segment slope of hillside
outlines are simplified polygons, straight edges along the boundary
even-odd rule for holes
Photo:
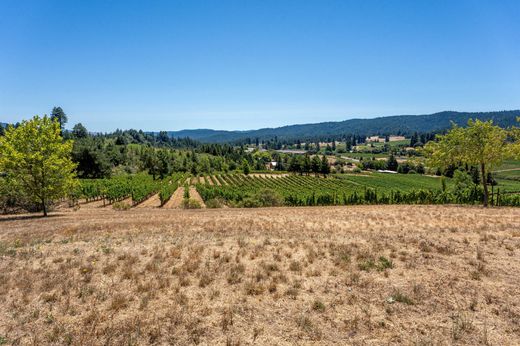
[[[230,142],[248,138],[264,140],[276,137],[280,139],[307,139],[325,137],[335,137],[350,134],[366,135],[371,134],[395,134],[399,133],[409,135],[415,132],[426,132],[442,130],[450,127],[452,122],[462,126],[470,119],[493,120],[496,124],[505,127],[517,124],[516,118],[520,116],[520,109],[512,111],[480,112],[473,113],[448,111],[424,115],[401,115],[381,117],[369,119],[353,119],[337,122],[327,122],[311,124],[292,125],[275,128],[266,128],[257,130],[237,131],[207,130],[209,129],[173,131],[168,132],[171,137],[187,137],[204,142]]]
[[[48,218],[0,216],[0,338],[6,345],[47,344],[98,345],[150,344],[203,345],[520,345],[518,272],[520,268],[520,209],[447,206],[348,206],[347,207],[177,210],[137,208],[122,212],[107,208],[81,209],[75,212],[61,211]]]

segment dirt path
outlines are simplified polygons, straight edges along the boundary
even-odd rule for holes
[[[204,202],[200,195],[194,186],[190,186],[189,193],[190,191],[190,199],[193,199],[199,202],[202,208],[204,208],[206,207]]]
[[[181,186],[175,191],[169,200],[162,208],[165,209],[176,209],[181,207],[184,194],[184,187]]]
[[[156,208],[160,207],[161,202],[160,199],[159,194],[155,194],[146,200],[136,206],[136,208]]]
[[[220,181],[215,177],[217,176],[213,176],[215,183],[217,186],[221,186],[221,185]]]
[[[198,182],[202,184],[205,184],[206,182],[204,176],[200,176],[202,177],[199,177],[199,181]]]

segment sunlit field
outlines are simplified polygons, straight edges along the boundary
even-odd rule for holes
[[[136,344],[219,344],[236,345],[259,344],[281,345],[304,344],[405,344],[428,345],[461,343],[470,344],[512,345],[520,343],[520,317],[518,272],[520,268],[520,209],[447,206],[402,206],[370,206],[184,210],[180,209],[138,208],[118,212],[110,208],[81,208],[77,211],[65,209],[43,219],[30,215],[0,216],[0,341],[9,344],[131,345]]]

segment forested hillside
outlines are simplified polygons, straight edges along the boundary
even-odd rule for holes
[[[482,112],[469,113],[448,111],[425,115],[401,115],[381,117],[370,119],[352,119],[339,122],[327,122],[312,124],[293,125],[276,128],[268,128],[246,131],[220,131],[204,129],[194,130],[170,131],[169,135],[173,137],[187,137],[204,142],[230,142],[251,139],[267,140],[276,137],[280,140],[313,140],[331,138],[336,138],[351,134],[372,135],[378,134],[382,135],[401,134],[409,136],[416,132],[426,132],[441,131],[451,127],[451,122],[464,126],[470,118],[484,120],[492,119],[494,123],[502,127],[507,127],[517,124],[516,118],[520,116],[520,109],[512,111]]]

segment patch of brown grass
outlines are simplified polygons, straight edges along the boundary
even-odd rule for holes
[[[42,219],[0,217],[0,341],[9,344],[323,344],[520,344],[520,315],[518,273],[520,269],[520,209],[443,206],[357,206],[353,207],[194,210],[133,208],[122,213],[109,208],[83,208]]]

